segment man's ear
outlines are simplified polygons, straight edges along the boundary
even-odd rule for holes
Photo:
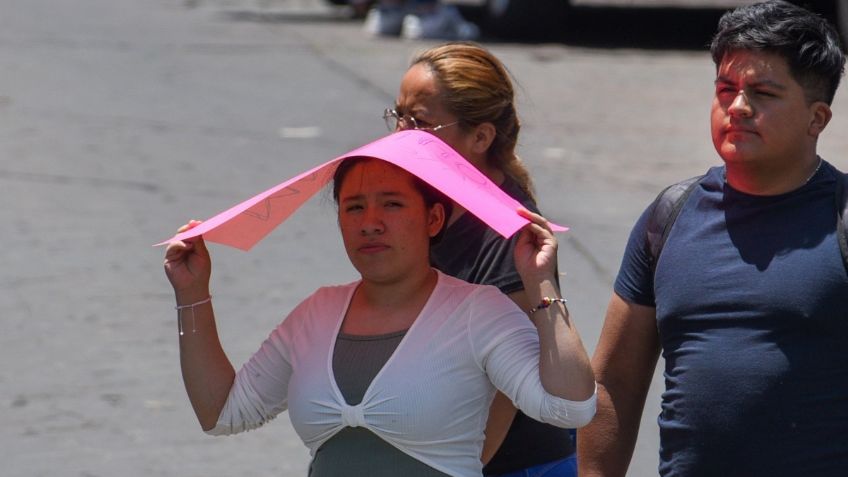
[[[472,139],[472,151],[473,153],[485,156],[487,153],[496,136],[497,131],[494,125],[489,122],[485,122],[476,126],[473,132]]]
[[[811,106],[811,118],[808,129],[808,134],[815,138],[817,138],[823,131],[831,119],[832,117],[832,111],[829,105],[822,101],[816,101]]]
[[[444,206],[440,203],[435,203],[430,209],[428,215],[428,233],[430,238],[435,237],[441,230],[447,219]]]

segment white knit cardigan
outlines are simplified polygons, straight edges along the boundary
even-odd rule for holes
[[[539,375],[539,339],[536,329],[523,312],[495,287],[476,285],[439,273],[437,285],[425,306],[393,354],[369,386],[361,403],[352,407],[345,402],[333,376],[332,358],[337,335],[357,283],[320,289],[296,307],[238,373],[225,406],[211,435],[231,434],[258,427],[288,408],[292,424],[312,455],[325,442],[345,426],[367,428],[396,448],[440,471],[453,476],[481,476],[480,458],[488,410],[497,388],[507,395],[529,417],[561,427],[578,427],[587,424],[596,410],[596,396],[582,402],[565,400],[544,392]]]

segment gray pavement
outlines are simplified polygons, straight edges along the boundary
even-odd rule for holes
[[[179,372],[173,295],[161,269],[162,248],[151,248],[189,218],[206,218],[281,181],[385,133],[379,113],[391,102],[410,55],[430,43],[368,39],[354,22],[316,0],[108,0],[6,0],[0,9],[0,144],[0,264],[0,450],[0,476],[229,476],[304,475],[309,456],[284,415],[263,429],[229,439],[203,436],[185,397]],[[713,70],[705,52],[586,48],[578,45],[487,43],[508,65],[520,85],[520,109],[524,122],[520,151],[535,178],[541,207],[552,220],[573,227],[562,239],[560,259],[564,290],[590,353],[597,340],[612,282],[630,226],[661,186],[716,164],[707,123]],[[237,366],[247,358],[284,314],[317,286],[355,278],[338,239],[331,202],[326,196],[314,199],[248,254],[213,245],[213,291],[223,345]],[[656,426],[661,373],[656,375],[630,475],[655,475],[657,447]],[[822,156],[848,170],[848,95],[842,87],[834,107],[836,114],[820,145]]]

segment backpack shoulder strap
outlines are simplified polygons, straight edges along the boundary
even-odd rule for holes
[[[647,247],[652,272],[656,269],[657,261],[671,229],[687,199],[697,184],[704,177],[703,175],[690,178],[672,185],[663,190],[657,197],[651,207],[651,212],[647,222]]]
[[[848,192],[848,174],[839,172],[839,176],[837,180],[835,199],[836,200],[837,222],[837,238],[846,272],[848,272]]]

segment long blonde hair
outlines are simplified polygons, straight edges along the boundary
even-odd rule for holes
[[[533,186],[528,171],[515,152],[520,125],[514,101],[514,91],[509,72],[499,59],[479,45],[467,42],[452,42],[431,48],[414,57],[410,65],[425,64],[434,73],[441,90],[443,103],[450,112],[458,118],[463,127],[474,126],[487,122],[494,125],[496,134],[487,154],[488,163],[513,179],[534,200]]]

